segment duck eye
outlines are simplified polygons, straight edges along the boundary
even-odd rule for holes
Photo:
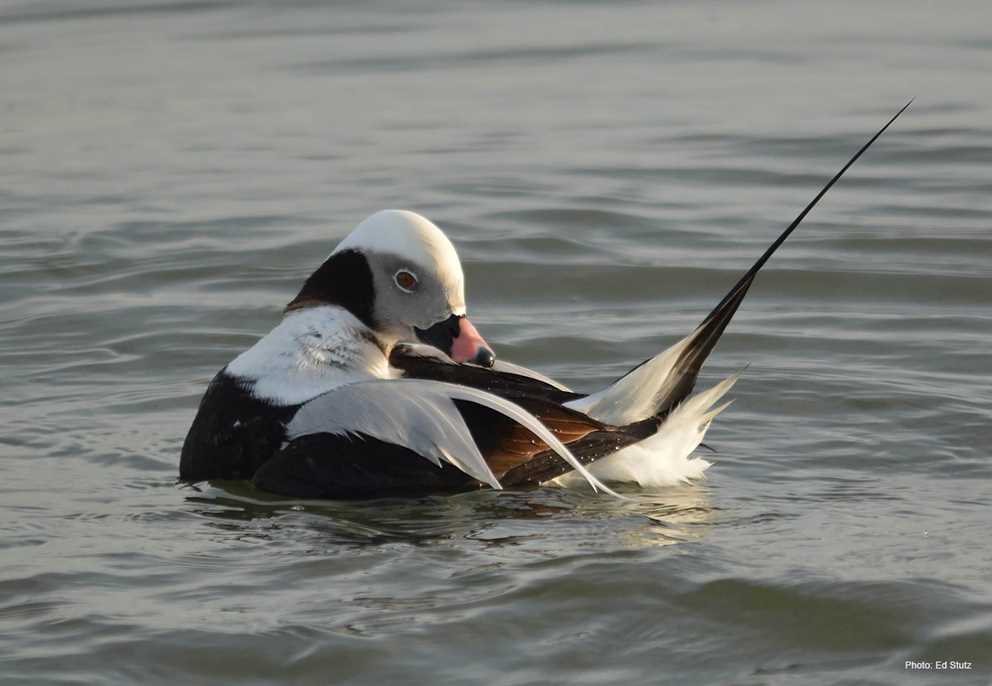
[[[405,270],[399,270],[394,276],[394,280],[397,286],[402,290],[409,293],[414,291],[418,285],[417,277],[409,271]]]

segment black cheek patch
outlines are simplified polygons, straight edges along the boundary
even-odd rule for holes
[[[287,311],[317,305],[337,305],[346,309],[367,326],[374,329],[373,310],[375,291],[372,272],[365,255],[353,250],[346,250],[330,256],[307,280],[298,294],[286,307]]]

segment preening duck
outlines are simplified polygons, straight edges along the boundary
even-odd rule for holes
[[[261,490],[299,498],[362,498],[539,485],[550,482],[586,481],[594,489],[613,493],[603,481],[667,482],[699,476],[710,465],[700,458],[690,459],[713,419],[730,403],[720,402],[738,378],[736,374],[696,396],[691,395],[701,367],[741,303],[759,270],[831,187],[909,105],[904,106],[845,164],[690,335],[596,393],[580,394],[535,371],[500,360],[467,317],[462,269],[454,246],[438,226],[416,213],[399,210],[380,211],[360,223],[310,276],[273,330],[223,368],[211,381],[181,450],[180,480],[249,479]]]

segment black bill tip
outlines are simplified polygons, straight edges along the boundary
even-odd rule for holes
[[[474,364],[482,367],[489,368],[493,367],[496,359],[495,354],[492,350],[487,347],[481,347],[472,362]]]

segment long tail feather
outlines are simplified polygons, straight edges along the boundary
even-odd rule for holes
[[[904,106],[852,156],[849,160],[827,183],[758,259],[689,337],[689,341],[671,369],[666,384],[669,390],[659,402],[655,411],[659,416],[665,416],[692,391],[701,366],[714,347],[737,310],[759,271],[831,188],[846,172],[911,104],[912,100]]]

